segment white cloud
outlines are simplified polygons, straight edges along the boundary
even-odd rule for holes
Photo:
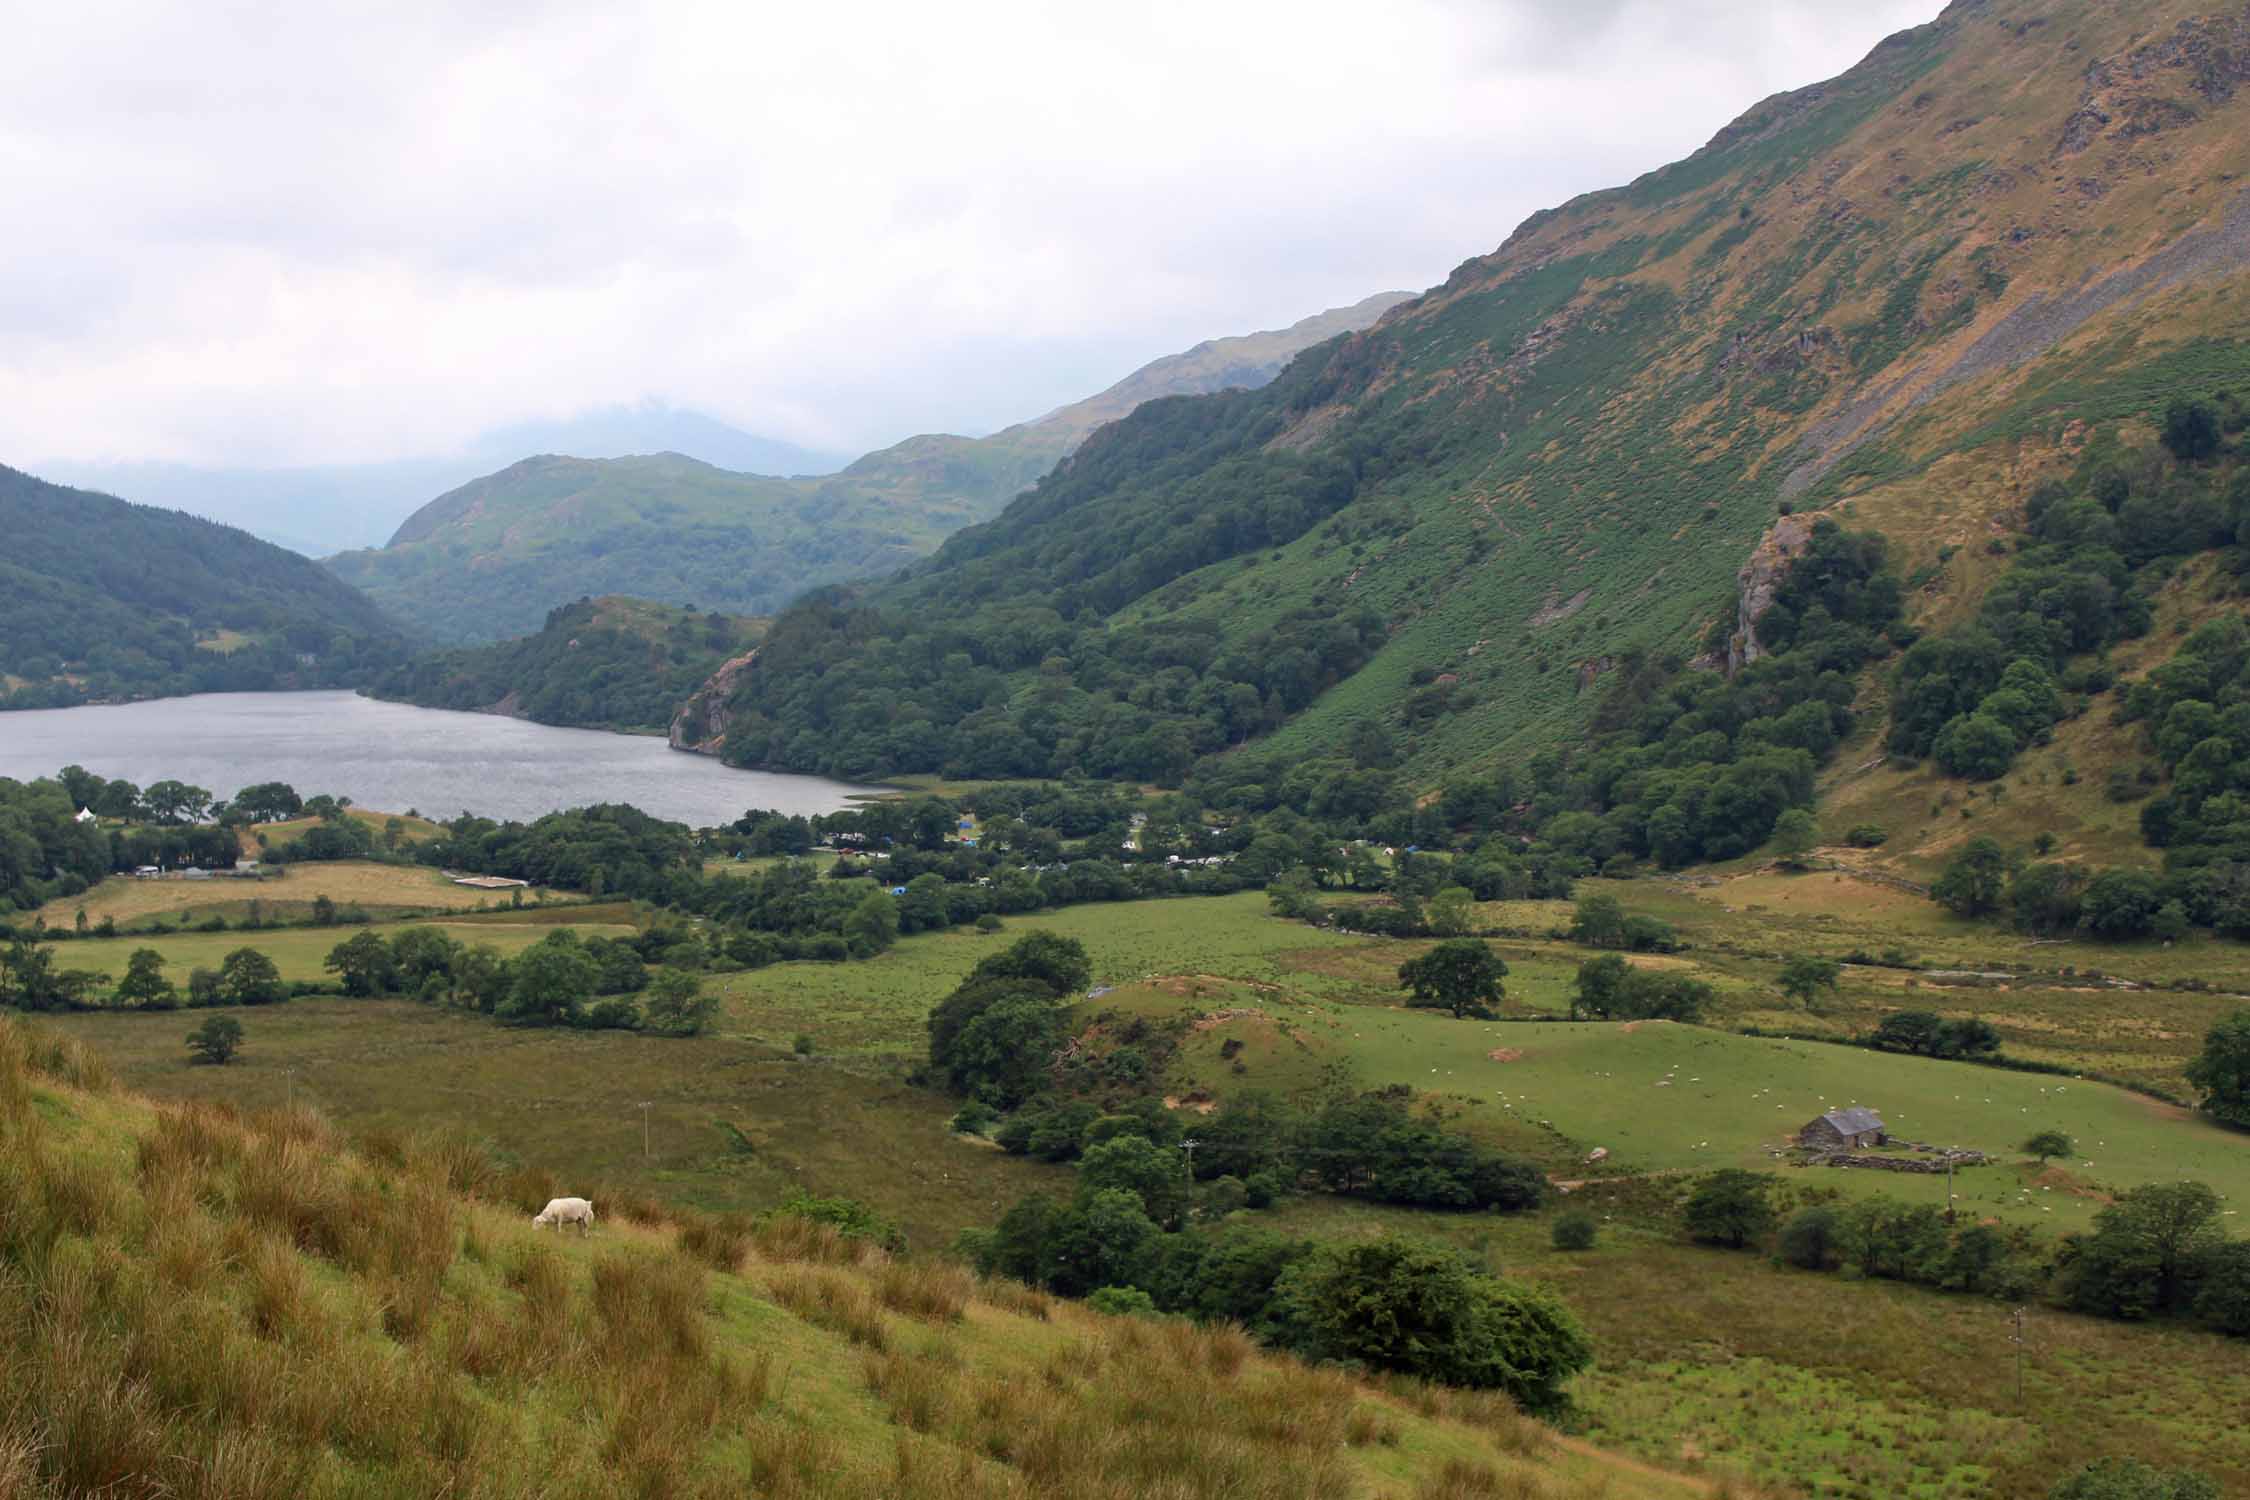
[[[0,461],[61,457],[268,463],[364,460],[443,449],[488,426],[654,395],[812,446],[867,447],[919,429],[988,429],[1093,389],[1144,359],[1211,335],[1274,325],[1381,289],[1425,286],[1498,242],[1529,212],[1679,157],[1760,96],[1840,72],[1889,31],[1930,18],[1937,0],[1397,0],[1381,6],[1278,0],[1128,6],[836,4],[193,5],[122,0],[36,10],[19,0],[0,65],[0,202]]]

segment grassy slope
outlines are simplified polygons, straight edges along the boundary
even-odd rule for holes
[[[1314,748],[1354,717],[1385,712],[1416,664],[1458,672],[1483,700],[1425,743],[1425,762],[1475,758],[1561,734],[1582,711],[1576,666],[1637,647],[1688,650],[1715,614],[1812,426],[1870,392],[1918,386],[2027,302],[2131,266],[2183,232],[2212,226],[2232,202],[2204,188],[2250,165],[2250,138],[2217,115],[2125,153],[2112,141],[2064,161],[2054,149],[2063,119],[2079,104],[2088,58],[2117,55],[2207,8],[2189,2],[2104,10],[2018,0],[1950,11],[1938,29],[1878,56],[1866,98],[1837,97],[1783,132],[1564,208],[1387,325],[1414,371],[1443,364],[1467,381],[1480,353],[1504,362],[1548,319],[1577,317],[1520,380],[1505,443],[1447,471],[1399,482],[1417,528],[1358,556],[1318,532],[1196,601],[1213,616],[1323,591],[1377,599],[1405,620],[1395,646],[1287,731],[1283,744]],[[2237,339],[2243,327],[2240,280],[2187,286],[2092,322],[2024,374],[1997,373],[1956,386],[1813,492],[1814,505],[1856,495],[1850,515],[1922,552],[1933,531],[1977,544],[2040,476],[2017,445],[2074,419],[2140,415],[2171,392],[2250,373],[2243,344],[2176,355],[2190,335]],[[1752,367],[1800,329],[1836,332],[1848,358],[1816,354],[1801,369],[1784,357],[1769,378]],[[1998,297],[1979,290],[1975,257],[1990,247],[2010,280]],[[1752,376],[1827,392],[1802,412]],[[1590,590],[1569,617],[1540,625],[1535,614]],[[1559,274],[1578,281],[1559,315],[1547,289]],[[1477,563],[1466,542],[1492,535],[1499,550]],[[1738,336],[1754,359],[1720,365]],[[1970,575],[1953,592],[1972,601],[1983,579]],[[2182,92],[2181,79],[2160,75],[2151,91]]]
[[[2043,1500],[2059,1479],[2100,1454],[2125,1454],[2209,1472],[2227,1495],[2250,1483],[2250,1435],[2235,1415],[2250,1398],[2250,1369],[2238,1341],[2169,1327],[2121,1324],[2031,1308],[2026,1319],[2024,1399],[2014,1396],[2011,1308],[2003,1304],[1776,1268],[1760,1256],[1681,1246],[1663,1218],[1680,1185],[1666,1180],[1588,1190],[1565,1201],[1601,1219],[1601,1241],[1590,1253],[1557,1253],[1548,1241],[1554,1215],[1450,1218],[1327,1199],[1300,1199],[1272,1217],[1278,1229],[1317,1236],[1400,1228],[1440,1236],[1518,1274],[1555,1280],[1595,1334],[1598,1366],[1573,1388],[1593,1439],[1660,1462],[1715,1473],[1749,1473],[1796,1493],[1836,1500]]]
[[[788,1497],[1134,1495],[1310,1497],[1697,1495],[1709,1487],[1558,1446],[1550,1435],[1493,1403],[1404,1387],[1379,1389],[1254,1353],[1240,1335],[1112,1320],[941,1266],[901,1262],[812,1233],[706,1238],[692,1261],[667,1227],[608,1219],[590,1240],[538,1235],[508,1198],[521,1194],[468,1149],[391,1139],[374,1158],[352,1152],[313,1115],[164,1110],[105,1090],[98,1062],[0,1028],[1,1223],[0,1338],[0,1490],[21,1496],[190,1494],[228,1497],[559,1494]]]

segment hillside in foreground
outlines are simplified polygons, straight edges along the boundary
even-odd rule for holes
[[[0,532],[9,538],[0,563],[0,708],[48,707],[199,692],[336,686],[404,654],[402,634],[372,603],[310,561],[230,527],[47,482],[0,466]]]
[[[1305,347],[1367,325],[1405,295],[1391,292],[1310,317],[1286,329],[1218,339],[1154,362],[1098,395],[982,438],[924,434],[866,456],[834,475],[782,478],[734,472],[675,453],[597,460],[554,455],[535,456],[440,496],[407,518],[384,548],[338,554],[325,564],[416,628],[449,642],[484,642],[533,633],[548,610],[580,596],[625,595],[746,614],[770,613],[812,586],[882,574],[930,551],[954,529],[989,518],[1103,424],[1156,397],[1263,385]]]
[[[2039,542],[2069,550],[2098,536],[2024,538],[2032,494],[2051,480],[2075,503],[2116,468],[2134,499],[2161,505],[2185,480],[2147,457],[2170,402],[2222,399],[2250,376],[2245,314],[2250,24],[2201,0],[2118,6],[2063,0],[1962,0],[1932,24],[1893,37],[1843,77],[1760,103],[1688,160],[1531,218],[1501,247],[1352,338],[1311,351],[1264,389],[1150,404],[1099,434],[1036,490],[880,588],[812,600],[778,619],[755,669],[734,683],[726,754],[739,762],[860,777],[1092,774],[1176,783],[1199,758],[1247,745],[1273,751],[1276,776],[1356,741],[1390,745],[1417,786],[1520,770],[1585,739],[1617,692],[1625,719],[1689,659],[1740,664],[1744,613],[1820,517],[1884,536],[1904,600],[1899,630],[1864,644],[1861,707],[1880,756],[1895,654],[1917,631],[1975,619],[2011,554]],[[2162,540],[2170,559],[2112,547],[2093,592],[2129,595],[2206,540]],[[2056,675],[2118,632],[2044,646]]]
[[[526,1217],[556,1186],[536,1168],[507,1174],[459,1140],[384,1137],[354,1149],[307,1111],[245,1116],[220,1106],[157,1107],[114,1090],[92,1054],[4,1022],[0,1038],[0,1493],[17,1496],[691,1496],[1232,1497],[1690,1497],[1713,1489],[1568,1444],[1493,1398],[1406,1384],[1372,1385],[1263,1354],[1240,1331],[1103,1316],[1008,1282],[981,1282],[946,1264],[898,1257],[799,1217],[720,1222],[626,1203],[587,1238],[543,1234]]]

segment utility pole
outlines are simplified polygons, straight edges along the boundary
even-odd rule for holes
[[[1193,1182],[1193,1153],[1200,1143],[1197,1139],[1191,1137],[1183,1140],[1181,1144],[1186,1158],[1187,1174]]]
[[[1948,1223],[1954,1222],[1955,1216],[1954,1172],[1955,1168],[1955,1150],[1949,1146],[1945,1153],[1946,1175],[1948,1201],[1945,1216]]]
[[[644,1160],[650,1159],[649,1110],[651,1106],[650,1101],[642,1101],[638,1106],[643,1116],[644,1138]]]

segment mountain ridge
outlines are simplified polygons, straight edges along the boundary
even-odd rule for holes
[[[2025,461],[2074,422],[2149,426],[2168,399],[2213,394],[2250,373],[2242,306],[2245,146],[2239,83],[2250,76],[2249,11],[2178,1],[2133,8],[2027,0],[1960,0],[1935,21],[1889,38],[1844,76],[1753,105],[1685,160],[1541,213],[1371,328],[1310,352],[1258,393],[1155,403],[1103,431],[990,525],[969,528],[886,584],[812,601],[783,616],[728,705],[730,759],[852,776],[1088,773],[1174,781],[1192,761],[1257,741],[1281,764],[1323,759],[1359,732],[1397,738],[1418,786],[1559,749],[1578,739],[1621,663],[1702,655],[1739,615],[1737,575],[1781,512],[1885,516],[1905,573],[1931,578],[1916,603],[1964,587],[1963,544],[2001,546],[2029,486],[2055,469]],[[1891,499],[1951,454],[2027,476],[1966,508]],[[1355,644],[1331,628],[1358,618]]]
[[[1104,423],[1154,394],[1270,379],[1304,342],[1377,317],[1405,294],[1380,294],[1281,329],[1217,339],[1155,362],[1096,395],[981,439],[925,433],[861,457],[834,475],[787,478],[735,473],[674,453],[589,461],[551,454],[524,459],[439,496],[406,518],[385,548],[339,554],[326,565],[399,615],[450,641],[467,643],[532,632],[547,609],[583,595],[626,594],[753,614],[776,608],[809,586],[889,571],[929,550],[954,529],[988,517]]]

